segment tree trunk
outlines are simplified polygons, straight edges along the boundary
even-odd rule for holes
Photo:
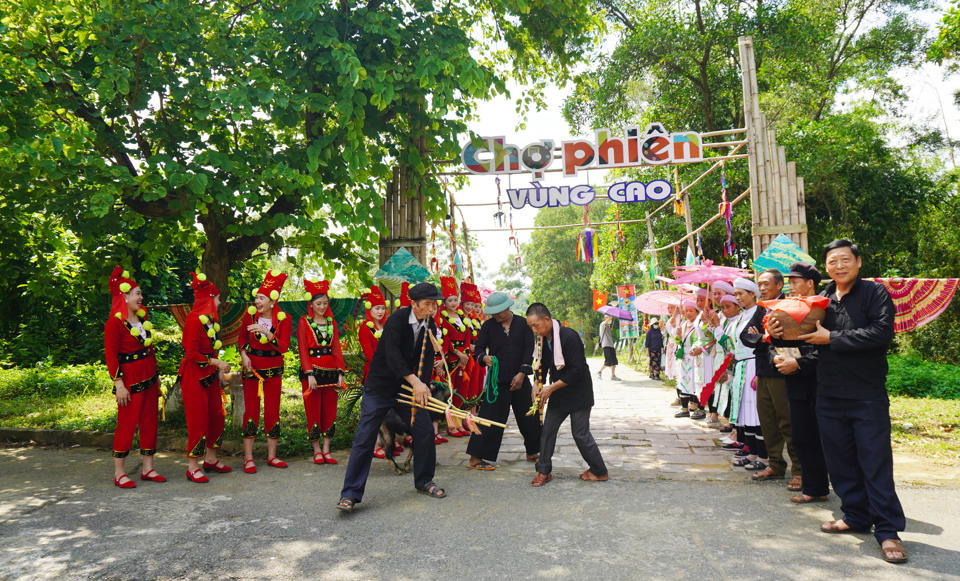
[[[222,310],[229,294],[229,276],[237,258],[229,250],[229,242],[211,209],[200,219],[206,238],[206,242],[201,261],[201,270],[207,277],[220,291],[221,305]]]

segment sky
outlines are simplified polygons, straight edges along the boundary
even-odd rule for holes
[[[469,124],[469,129],[483,136],[504,136],[507,142],[521,147],[543,139],[552,139],[556,142],[577,138],[592,139],[592,135],[572,135],[562,115],[563,102],[573,88],[550,85],[545,94],[547,110],[528,114],[524,131],[515,129],[522,120],[515,110],[514,100],[523,94],[521,86],[508,86],[512,97],[501,96],[478,106],[478,120]],[[910,100],[904,110],[904,121],[913,123],[924,122],[942,129],[946,126],[949,137],[960,140],[960,111],[954,102],[953,95],[960,87],[960,78],[956,75],[945,79],[943,69],[928,63],[917,69],[904,69],[898,72]],[[476,272],[480,282],[489,284],[501,263],[514,255],[508,240],[510,231],[505,226],[502,232],[476,232],[485,265],[485,272]],[[458,204],[495,203],[497,199],[496,179],[491,176],[470,176],[465,187],[454,193]],[[493,215],[497,211],[495,206],[464,207],[467,226],[471,231],[496,227]],[[564,178],[558,173],[548,173],[541,184],[571,186],[586,183],[602,186],[605,172],[590,171],[573,178]],[[506,192],[509,183],[514,187],[528,187],[529,177],[524,174],[515,174],[509,181],[505,175],[501,177],[502,201],[509,216],[509,203]],[[520,210],[513,210],[514,227],[532,227],[537,210],[528,206]],[[942,12],[928,12],[918,16],[934,28],[941,18]],[[521,244],[530,240],[531,231],[519,231],[518,237]],[[668,127],[668,132],[686,129]]]

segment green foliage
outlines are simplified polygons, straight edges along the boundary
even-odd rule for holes
[[[928,59],[939,64],[955,61],[960,53],[960,2],[955,0],[944,15],[940,23],[940,28],[938,38],[930,47],[927,54]]]
[[[890,367],[887,379],[887,390],[889,394],[921,398],[930,398],[955,400],[960,399],[960,367],[935,363],[924,360],[914,354],[906,355],[892,355],[888,356]]]
[[[100,395],[111,392],[113,385],[105,366],[100,364],[64,367],[39,366],[32,368],[4,370],[0,372],[0,399],[10,399],[26,397],[49,398],[58,398],[82,394]]]

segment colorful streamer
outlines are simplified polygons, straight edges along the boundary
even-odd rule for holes
[[[724,243],[724,257],[732,256],[735,253],[736,247],[733,241],[731,221],[732,215],[732,204],[729,203],[727,197],[727,188],[725,176],[725,164],[721,160],[721,177],[722,201],[719,205],[719,214],[723,217],[727,233],[727,237]]]

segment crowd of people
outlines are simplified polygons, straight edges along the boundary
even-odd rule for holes
[[[823,259],[832,282],[819,294],[830,301],[824,317],[811,332],[793,337],[770,315],[774,302],[783,298],[784,274],[768,269],[753,280],[716,281],[671,309],[662,326],[654,319],[644,341],[652,379],[673,378],[677,384],[676,417],[705,422],[725,433],[723,449],[735,453],[734,465],[754,472],[752,480],[784,480],[790,458],[792,502],[802,504],[826,501],[830,482],[841,501],[842,518],[820,526],[829,534],[873,531],[888,562],[904,562],[907,557],[898,535],[906,523],[894,486],[888,402],[885,389],[887,347],[893,337],[894,305],[884,287],[858,277],[861,261],[856,245],[840,240],[826,247]],[[404,285],[400,306],[388,318],[385,300],[376,286],[364,296],[365,319],[359,327],[359,341],[365,358],[360,416],[337,508],[349,513],[362,500],[372,459],[386,453],[377,443],[384,420],[392,409],[406,422],[407,445],[412,445],[415,489],[437,499],[447,495],[434,481],[437,445],[446,441],[427,409],[433,383],[448,385],[452,406],[480,419],[505,424],[512,409],[524,441],[527,461],[535,464],[534,488],[552,481],[552,458],[560,425],[569,417],[573,439],[589,468],[578,477],[586,481],[606,481],[610,476],[588,425],[594,401],[592,377],[580,335],[553,319],[546,305],[533,303],[523,318],[509,310],[514,301],[502,293],[492,293],[483,304],[477,286],[442,276],[440,292],[433,284]],[[142,481],[164,482],[151,460],[156,450],[159,389],[151,331],[140,288],[119,266],[109,280],[114,302],[105,329],[105,353],[119,407],[114,449],[116,487],[136,487],[123,468],[137,428],[143,460]],[[231,365],[217,358],[222,347],[218,317],[219,290],[201,274],[193,274],[195,301],[183,328],[184,355],[179,372],[188,429],[188,480],[208,483],[205,471],[231,472],[218,458],[226,415],[222,388]],[[243,417],[244,473],[254,473],[253,443],[260,431],[261,404],[269,468],[288,467],[277,455],[283,355],[291,345],[292,321],[277,305],[287,275],[270,271],[243,318],[239,343],[245,408]],[[313,443],[315,464],[337,463],[328,450],[336,419],[337,390],[343,387],[346,369],[336,322],[329,312],[329,283],[305,279],[309,311],[297,322],[297,346],[308,439]],[[467,467],[483,471],[494,470],[504,431],[495,425],[473,434],[448,421],[447,436],[469,438]],[[796,262],[787,274],[791,297],[814,297],[822,276],[814,266]],[[616,357],[601,325],[600,345],[615,380]],[[397,397],[411,390],[414,407]]]

